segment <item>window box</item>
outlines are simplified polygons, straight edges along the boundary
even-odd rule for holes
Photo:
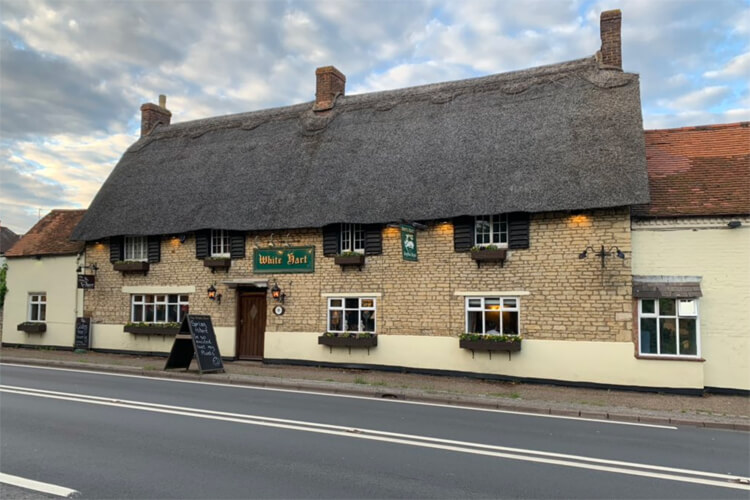
[[[373,334],[351,334],[347,336],[343,336],[342,334],[334,334],[328,333],[318,337],[318,344],[331,347],[368,348],[377,346],[377,335]]]
[[[150,266],[148,262],[144,261],[118,261],[113,264],[113,269],[124,273],[129,272],[148,272]]]
[[[357,266],[361,268],[365,261],[365,254],[349,254],[347,255],[338,255],[334,257],[335,264],[342,266]]]
[[[151,324],[143,323],[138,324],[128,324],[124,326],[123,331],[129,333],[139,335],[139,334],[152,335],[176,335],[179,331],[180,325],[176,323]]]
[[[488,351],[491,360],[492,351],[503,351],[508,352],[509,360],[512,352],[517,352],[521,350],[521,337],[513,335],[489,335],[472,333],[459,334],[459,348],[468,349],[472,351],[472,357],[474,357],[474,352],[478,350],[481,351]]]
[[[216,269],[221,269],[228,270],[231,265],[231,258],[227,257],[221,257],[217,258],[215,257],[213,258],[207,258],[203,260],[204,267],[211,268],[212,272],[215,272]]]
[[[488,249],[479,247],[481,248],[473,248],[470,253],[471,255],[471,259],[477,262],[477,266],[480,267],[480,262],[500,262],[500,266],[502,268],[506,259],[507,251],[506,249]]]
[[[23,331],[27,333],[42,333],[46,332],[46,323],[40,322],[26,322],[18,324],[17,329],[19,331]]]

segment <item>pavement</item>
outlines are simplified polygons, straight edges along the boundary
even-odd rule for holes
[[[69,351],[2,347],[0,351],[0,362],[7,363],[179,379],[371,397],[496,409],[517,412],[558,415],[583,418],[750,431],[750,397],[744,396],[707,394],[702,396],[693,396],[601,389],[566,387],[548,385],[479,380],[470,378],[293,365],[269,365],[258,362],[224,362],[225,373],[199,374],[194,361],[189,370],[163,371],[166,358],[160,357],[89,352],[78,353]]]

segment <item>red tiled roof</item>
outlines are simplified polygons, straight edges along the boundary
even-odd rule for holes
[[[85,210],[53,210],[36,224],[17,242],[6,252],[5,257],[17,257],[76,254],[82,251],[84,247],[84,242],[74,242],[69,239],[73,230],[85,213]]]
[[[633,206],[632,215],[639,217],[705,216],[750,214],[750,121],[728,124],[645,131],[645,137],[649,184],[651,200],[650,204]]]

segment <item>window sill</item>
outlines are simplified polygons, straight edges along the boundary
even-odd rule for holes
[[[662,355],[649,355],[637,354],[634,356],[638,359],[647,360],[670,361],[702,362],[706,361],[704,358],[700,357],[674,356],[670,355],[666,356]]]
[[[42,322],[25,322],[17,325],[17,330],[22,331],[26,333],[42,333],[46,332],[46,323]]]

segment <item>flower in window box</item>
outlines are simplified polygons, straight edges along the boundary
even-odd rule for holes
[[[178,333],[181,325],[180,323],[131,323],[126,324],[122,331],[134,334],[159,335],[173,335]]]
[[[333,347],[361,347],[368,348],[377,346],[377,335],[369,332],[356,333],[354,332],[325,332],[324,334],[318,337],[318,344]]]
[[[518,335],[488,334],[474,333],[461,333],[459,336],[459,344],[460,348],[475,350],[500,351],[507,351],[512,352],[521,350],[521,345],[522,337]]]
[[[503,248],[499,248],[493,244],[483,246],[473,246],[470,252],[471,259],[477,262],[478,267],[480,262],[500,262],[501,266],[502,267],[507,255],[507,250]]]

